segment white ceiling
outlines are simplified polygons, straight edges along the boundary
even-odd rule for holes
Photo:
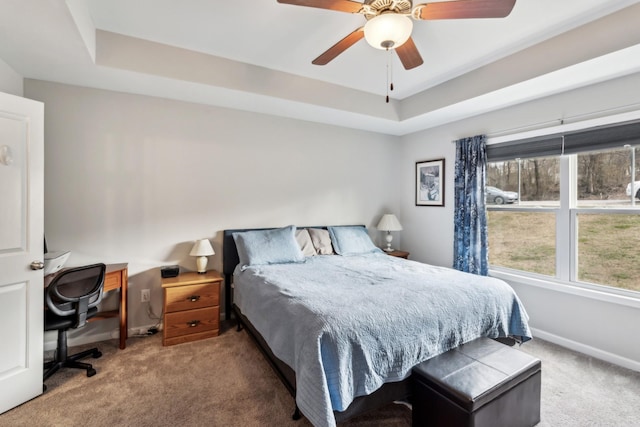
[[[291,117],[401,135],[542,96],[631,73],[640,72],[640,0],[518,0],[511,15],[503,19],[414,22],[413,38],[426,63],[412,70],[405,71],[394,53],[390,58],[394,85],[391,104],[384,103],[389,53],[371,48],[363,39],[326,66],[311,65],[313,59],[366,21],[361,15],[281,4],[273,0],[246,1],[192,0],[1,0],[0,31],[0,58],[24,77],[170,98]]]

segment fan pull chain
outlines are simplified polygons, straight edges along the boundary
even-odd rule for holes
[[[386,50],[389,52],[387,60],[387,86],[386,103],[389,103],[390,99],[389,95],[389,91],[393,91],[394,89],[393,81],[392,56],[392,51],[388,49]]]
[[[389,91],[390,81],[389,83],[390,78],[389,65],[389,61],[387,61],[386,70],[386,89],[387,87],[386,96],[386,103],[389,103]]]
[[[393,52],[391,51],[389,51],[388,59],[390,74],[390,91],[392,91],[394,90],[393,79]]]

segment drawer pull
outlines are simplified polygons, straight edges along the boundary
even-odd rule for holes
[[[200,295],[193,295],[186,298],[188,301],[195,302],[199,300],[200,299]]]
[[[190,327],[195,327],[199,325],[201,323],[200,320],[195,320],[187,322],[187,325]]]

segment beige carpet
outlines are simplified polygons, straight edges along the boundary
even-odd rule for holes
[[[104,354],[100,359],[86,359],[98,371],[94,377],[86,378],[84,371],[66,369],[58,372],[47,381],[47,393],[0,416],[0,426],[213,426],[287,426],[310,427],[308,420],[292,421],[291,416],[295,407],[294,401],[246,332],[236,332],[235,328],[229,328],[215,338],[163,348],[160,334],[148,337],[128,339],[126,349],[119,351],[117,339],[96,344]],[[410,411],[403,406],[392,405],[367,417],[352,421],[348,425],[410,426]]]
[[[162,347],[160,335],[129,339],[125,350],[117,349],[117,339],[98,343],[103,355],[101,359],[89,359],[99,373],[88,379],[82,371],[64,369],[47,381],[48,392],[0,416],[0,426],[286,426],[309,427],[308,420],[291,421],[295,403],[245,331],[238,333],[231,327],[216,338],[169,347]],[[542,426],[640,426],[640,373],[624,370],[560,348],[536,339],[521,348],[543,359]],[[411,411],[402,405],[390,405],[382,409],[349,421],[346,426],[411,426]]]

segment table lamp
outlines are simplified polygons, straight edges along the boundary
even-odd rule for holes
[[[196,241],[190,253],[190,256],[196,256],[197,271],[200,275],[206,273],[206,269],[208,261],[207,256],[215,255],[215,253],[208,239],[203,239]]]
[[[391,231],[399,231],[403,229],[401,225],[398,220],[394,214],[386,214],[382,216],[382,217],[377,226],[378,231],[379,230],[388,232],[386,236],[387,247],[383,249],[387,252],[392,252],[391,244],[393,237],[391,234]]]

